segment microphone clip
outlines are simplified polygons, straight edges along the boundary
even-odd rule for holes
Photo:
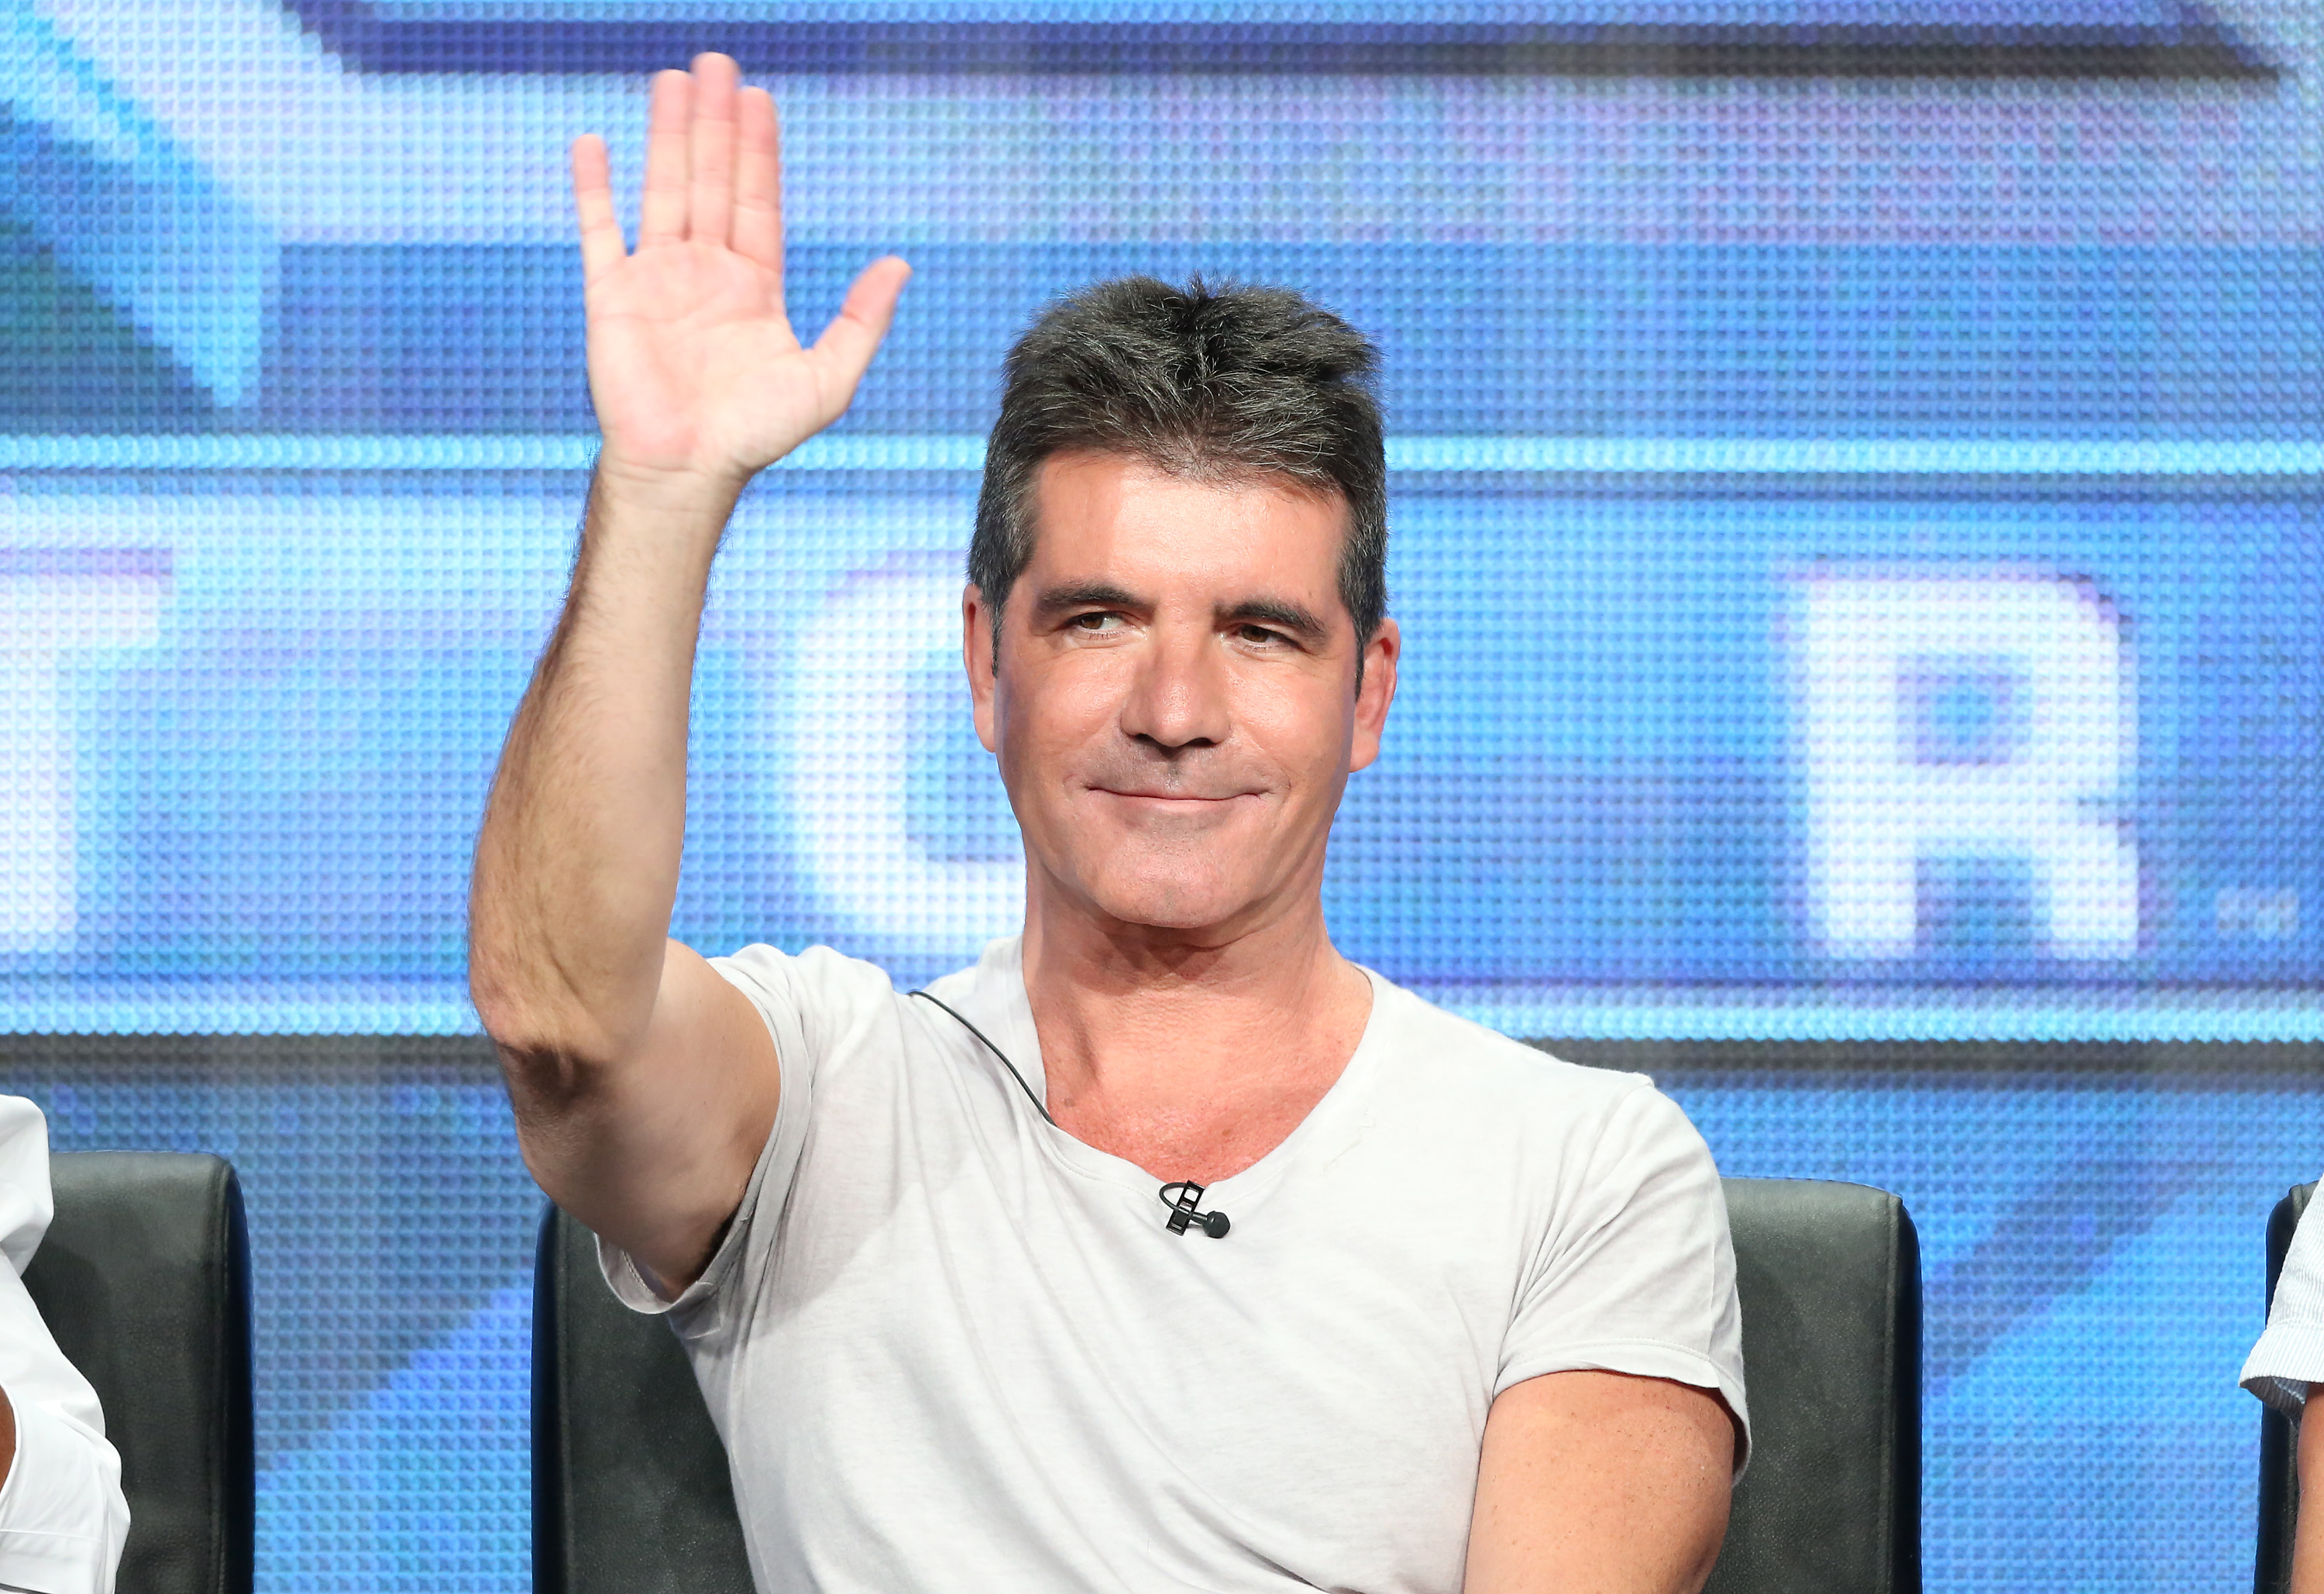
[[[1214,1210],[1206,1213],[1195,1211],[1206,1188],[1202,1184],[1185,1181],[1165,1184],[1160,1188],[1159,1198],[1170,1210],[1166,1224],[1169,1231],[1177,1234],[1186,1234],[1191,1229],[1197,1230],[1212,1238],[1224,1238],[1231,1226],[1226,1213]]]

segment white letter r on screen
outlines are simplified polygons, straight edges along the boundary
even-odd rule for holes
[[[1950,860],[2003,860],[2031,867],[2036,935],[2052,956],[2103,959],[2134,954],[2139,937],[2139,860],[2126,818],[2137,749],[2133,669],[2119,613],[2085,581],[2024,572],[1897,573],[1817,568],[1793,577],[1790,618],[1794,700],[1805,791],[1807,908],[1813,935],[1829,956],[1895,958],[1917,949],[1922,867]]]

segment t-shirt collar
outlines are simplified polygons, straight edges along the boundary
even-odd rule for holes
[[[1247,1202],[1274,1184],[1311,1142],[1348,1138],[1347,1124],[1360,1120],[1360,1102],[1397,1027],[1395,1009],[1406,994],[1371,970],[1359,966],[1371,983],[1374,1001],[1363,1032],[1340,1078],[1287,1137],[1250,1166],[1209,1187]],[[1021,933],[988,942],[971,974],[966,1008],[1015,1067],[1046,1111],[1047,1101],[1046,1073],[1024,978]],[[1051,1148],[1078,1170],[1125,1184],[1151,1185],[1152,1176],[1133,1164],[1085,1144],[1061,1129],[1044,1125]]]

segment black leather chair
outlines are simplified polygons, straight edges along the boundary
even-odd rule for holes
[[[752,1587],[724,1452],[678,1341],[664,1322],[623,1308],[602,1279],[590,1231],[553,1206],[544,1217],[538,1252],[534,1305],[532,1425],[535,1594],[752,1594]]]
[[[2255,1594],[2285,1594],[2290,1581],[2292,1546],[2298,1515],[2298,1489],[2294,1464],[2295,1432],[2289,1421],[2272,1408],[2263,1408],[2258,1525],[2255,1571]],[[2292,1187],[2272,1212],[2267,1232],[2266,1302],[2272,1309],[2273,1297],[2294,1231],[2316,1188],[2314,1184]]]
[[[240,1189],[233,1167],[213,1156],[92,1151],[51,1158],[56,1215],[23,1280],[60,1346],[95,1387],[123,1468],[123,1486],[133,1516],[116,1584],[120,1594],[248,1594],[253,1588],[254,1520],[248,1244]]]
[[[1920,1281],[1916,1230],[1895,1196],[1858,1185],[1802,1181],[1729,1180],[1756,1448],[1710,1588],[1717,1594],[1910,1594],[1919,1590]],[[661,1322],[623,1310],[600,1279],[588,1231],[554,1210],[544,1221],[538,1262],[534,1350],[535,1594],[750,1594],[752,1586],[723,1451],[678,1342]]]
[[[1724,1181],[1737,1258],[1748,1392],[1754,1426],[1755,1455],[1735,1497],[1728,1535],[1706,1594],[1916,1594],[1921,1587],[1921,1282],[1917,1233],[1899,1198],[1863,1185],[1813,1181],[1731,1179]]]

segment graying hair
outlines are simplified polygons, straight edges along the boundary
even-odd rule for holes
[[[990,438],[967,573],[991,607],[997,653],[1000,619],[1011,588],[1033,556],[1034,491],[1042,464],[1055,454],[1083,451],[1132,456],[1167,474],[1202,481],[1275,477],[1341,497],[1349,510],[1337,585],[1361,646],[1376,633],[1386,613],[1386,476],[1380,412],[1371,384],[1379,356],[1370,343],[1345,321],[1289,290],[1192,281],[1183,290],[1143,275],[1093,284],[1048,308],[1007,355],[1001,411]]]

